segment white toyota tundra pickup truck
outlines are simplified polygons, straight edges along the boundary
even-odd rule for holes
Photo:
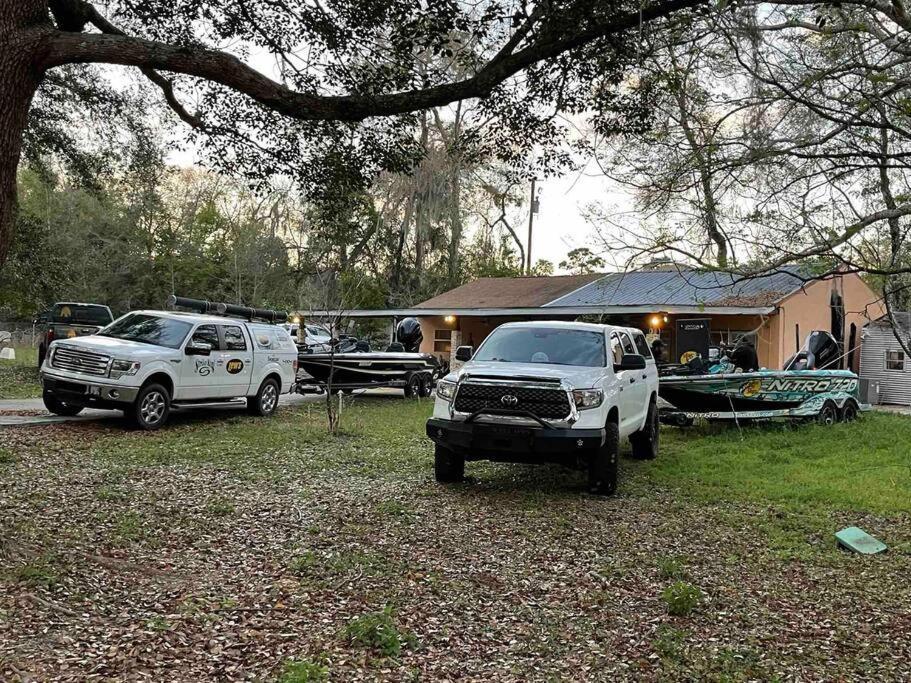
[[[461,481],[466,460],[536,463],[551,462],[587,469],[590,491],[608,496],[616,490],[619,440],[629,436],[633,458],[650,459],[657,455],[659,434],[657,403],[658,371],[643,333],[638,329],[586,323],[541,321],[508,323],[496,328],[474,353],[470,346],[457,349],[456,358],[466,364],[437,383],[433,417],[426,423],[426,432],[435,445],[435,476],[439,482]]]
[[[117,409],[140,428],[151,430],[165,425],[172,405],[212,403],[245,397],[251,414],[269,416],[276,410],[280,394],[290,392],[296,381],[298,350],[289,333],[279,325],[246,321],[218,316],[158,311],[137,311],[125,315],[93,335],[53,341],[40,371],[45,407],[55,414],[71,416],[88,407]]]

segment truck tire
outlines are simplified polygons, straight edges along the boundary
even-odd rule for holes
[[[134,403],[124,411],[127,418],[134,426],[147,431],[155,430],[163,426],[168,420],[170,409],[170,396],[168,390],[162,385],[155,383],[150,383],[141,388]]]
[[[617,487],[618,471],[619,427],[616,422],[609,421],[605,427],[606,434],[604,444],[589,455],[588,470],[589,491],[594,494],[601,495],[611,495],[615,493]]]
[[[652,401],[649,406],[645,424],[642,429],[629,436],[632,448],[632,458],[640,460],[652,460],[657,456],[659,445],[659,424],[658,413],[656,402]]]
[[[434,469],[436,481],[440,483],[452,483],[461,482],[464,478],[464,473],[465,461],[464,456],[436,443],[435,448],[435,456]]]
[[[256,395],[252,397],[247,397],[247,409],[249,413],[256,416],[267,417],[273,415],[277,409],[279,400],[280,390],[277,382],[271,378],[267,378],[261,385]]]
[[[431,397],[433,390],[433,381],[430,375],[425,374],[421,376],[421,380],[422,378],[419,395],[423,398]]]
[[[78,415],[84,409],[80,406],[77,406],[64,403],[49,393],[45,392],[42,396],[43,402],[48,411],[54,414],[61,416],[69,417]]]
[[[43,365],[44,361],[46,357],[46,349],[44,346],[40,346],[38,350],[38,368],[40,369]]]

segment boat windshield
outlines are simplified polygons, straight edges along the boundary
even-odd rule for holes
[[[604,334],[600,332],[558,328],[532,327],[501,327],[494,331],[483,343],[472,360],[506,362],[553,364],[586,367],[604,367],[606,363],[606,347]]]
[[[174,349],[179,348],[193,325],[189,322],[139,313],[135,313],[122,317],[100,332],[100,336],[104,336],[166,347]]]

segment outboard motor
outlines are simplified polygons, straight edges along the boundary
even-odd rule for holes
[[[784,364],[783,370],[815,370],[830,367],[837,367],[840,356],[840,349],[838,343],[830,333],[819,330],[811,332],[801,350]]]
[[[412,317],[408,317],[399,322],[396,329],[396,338],[398,342],[402,344],[405,352],[418,352],[423,338],[421,327],[417,319]]]

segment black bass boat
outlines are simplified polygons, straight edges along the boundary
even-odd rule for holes
[[[434,355],[416,352],[422,339],[419,322],[412,318],[407,318],[397,325],[396,337],[398,341],[392,343],[386,351],[371,351],[367,343],[349,338],[336,340],[332,350],[315,352],[304,345],[299,345],[299,369],[308,376],[300,379],[297,389],[299,393],[317,393],[329,390],[349,393],[354,390],[387,387],[402,388],[406,396],[430,396],[435,381],[441,374],[441,364]]]
[[[797,418],[815,417],[828,424],[840,420],[853,420],[859,411],[870,408],[859,401],[859,380],[857,374],[836,367],[841,354],[838,344],[830,334],[815,330],[808,338],[802,350],[786,362],[783,370],[760,370],[744,372],[724,357],[706,370],[695,363],[695,373],[660,377],[659,396],[675,408],[663,410],[664,422],[684,424],[696,417],[719,420],[734,419]]]

